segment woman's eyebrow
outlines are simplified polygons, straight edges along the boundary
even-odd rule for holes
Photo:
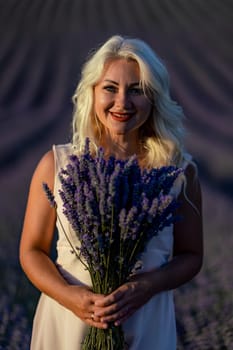
[[[109,79],[105,79],[104,82],[113,83],[111,84],[119,85],[119,83]],[[137,86],[141,84],[138,82],[134,82],[128,85],[131,87],[134,86]]]

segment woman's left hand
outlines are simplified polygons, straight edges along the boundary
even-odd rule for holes
[[[146,272],[135,275],[133,275],[129,282],[126,283],[121,286],[101,300],[96,301],[95,306],[100,308],[95,312],[95,316],[100,318],[101,322],[113,322],[117,326],[121,324],[125,321],[138,309],[143,305],[150,299],[152,295],[150,286],[150,282],[151,278],[149,278],[150,273]]]

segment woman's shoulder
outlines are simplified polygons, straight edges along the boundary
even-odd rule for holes
[[[43,154],[43,155],[39,161],[34,171],[31,182],[31,188],[39,188],[41,187],[41,183],[46,182],[51,188],[53,184],[54,172],[54,155],[52,150],[50,150]]]
[[[37,165],[32,178],[32,183],[38,183],[45,182],[52,186],[53,188],[54,178],[55,174],[59,171],[60,168],[64,166],[67,161],[68,157],[72,152],[72,145],[69,143],[65,144],[63,144],[53,145],[52,148],[43,154]]]
[[[48,172],[48,171],[53,169],[54,165],[54,154],[52,148],[45,153],[43,155],[39,161],[37,166],[36,169],[37,172]]]
[[[49,174],[53,176],[56,168],[56,163],[61,161],[61,159],[66,158],[67,158],[67,155],[72,153],[72,145],[69,143],[66,144],[63,144],[53,145],[50,150],[46,151],[42,156],[37,165],[35,171],[34,175],[35,174],[38,176],[43,176],[45,173],[48,177],[48,173]]]

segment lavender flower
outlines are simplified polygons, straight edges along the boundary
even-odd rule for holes
[[[48,200],[51,206],[51,207],[56,208],[57,205],[56,204],[55,198],[52,192],[46,183],[43,183],[42,185]]]

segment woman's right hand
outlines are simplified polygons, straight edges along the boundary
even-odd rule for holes
[[[64,288],[66,289],[65,296],[64,300],[63,300],[62,304],[71,311],[84,322],[90,326],[93,326],[97,328],[105,329],[108,327],[108,323],[101,321],[100,317],[95,316],[95,311],[97,311],[97,307],[95,305],[96,302],[104,299],[104,295],[94,293],[89,287],[81,285],[68,285]],[[98,310],[100,309],[98,306]]]

